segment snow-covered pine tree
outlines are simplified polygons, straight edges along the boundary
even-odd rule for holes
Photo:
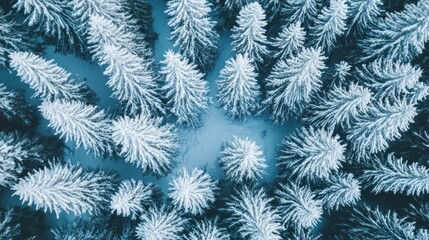
[[[210,67],[217,53],[217,49],[219,38],[219,34],[214,30],[216,23],[210,16],[211,8],[210,2],[206,0],[169,0],[167,3],[167,10],[164,12],[169,16],[168,24],[171,29],[171,38],[174,42],[174,46],[178,48],[180,53],[188,58],[193,63],[204,69]]]
[[[112,139],[116,145],[120,146],[120,154],[125,157],[125,160],[143,169],[143,172],[151,171],[157,175],[162,175],[170,171],[173,160],[174,157],[179,148],[177,134],[172,125],[166,125],[162,126],[162,118],[150,119],[148,116],[140,115],[133,118],[125,116],[113,121],[112,134]]]
[[[349,1],[350,9],[349,7],[350,12],[349,25],[348,35],[352,30],[359,34],[364,33],[364,31],[368,29],[372,29],[378,20],[378,17],[382,14],[383,10],[382,11],[383,1],[381,0],[355,0]]]
[[[345,159],[345,145],[341,144],[340,140],[338,135],[333,136],[331,132],[321,129],[316,130],[311,127],[306,128],[302,126],[302,128],[294,132],[283,140],[277,165],[283,167],[286,171],[283,175],[295,177],[299,180],[304,179],[313,180],[321,178],[325,179],[329,178],[331,174],[337,172],[341,166],[341,164]]]
[[[118,26],[122,26],[129,31],[133,32],[139,37],[134,39],[135,40],[141,41],[146,37],[141,30],[148,30],[152,27],[147,25],[152,23],[152,14],[151,7],[146,0],[71,0],[70,4],[73,10],[73,15],[79,23],[79,29],[85,36],[88,32],[88,27],[91,16],[99,16],[113,23]]]
[[[171,180],[170,186],[168,195],[172,202],[174,206],[180,210],[182,210],[186,213],[189,213],[193,215],[203,214],[205,210],[211,207],[215,200],[215,191],[217,190],[216,181],[213,180],[210,175],[199,169],[195,168],[190,172],[189,172],[184,168],[180,170],[178,175]]]
[[[427,27],[429,23],[429,1],[423,0],[415,4],[411,3],[405,5],[404,10],[391,13],[387,13],[386,17],[376,22],[375,26],[367,33],[368,37],[364,39],[361,43],[362,50],[366,57],[361,60],[383,58],[395,61],[408,62],[423,52],[424,46],[429,40],[429,28]]]
[[[128,221],[122,221],[124,218],[120,219],[104,211],[100,214],[93,216],[89,216],[74,218],[73,220],[69,220],[64,224],[54,229],[50,228],[53,235],[53,240],[131,240],[135,240],[134,234],[135,228],[134,222]],[[37,240],[35,239],[26,239],[29,240]]]
[[[417,82],[409,92],[405,98],[410,104],[416,104],[420,102],[422,100],[426,98],[429,94],[429,86],[426,84],[422,82]]]
[[[361,82],[372,89],[376,94],[376,98],[396,98],[409,92],[409,90],[413,88],[422,76],[422,70],[420,67],[414,66],[409,63],[403,63],[386,60],[379,60],[363,65],[357,69],[357,76]]]
[[[310,101],[312,96],[320,89],[322,83],[321,79],[322,71],[325,67],[324,60],[326,59],[323,55],[321,49],[303,49],[298,55],[286,60],[279,60],[275,65],[267,80],[267,98],[263,101],[264,105],[272,110],[271,117],[276,123],[284,123],[290,117],[301,114]]]
[[[113,231],[109,229],[106,221],[101,220],[99,219],[106,216],[98,217],[92,217],[88,220],[84,220],[81,218],[77,218],[73,221],[66,224],[64,224],[60,227],[50,230],[53,236],[53,240],[105,240],[109,239],[113,240],[118,240],[133,239],[131,238],[122,238],[114,236]],[[35,239],[26,239],[29,240],[37,240]]]
[[[10,66],[15,70],[22,81],[30,86],[35,91],[34,95],[40,97],[44,100],[56,100],[60,99],[71,100],[82,100],[84,97],[84,84],[77,81],[64,69],[60,67],[51,60],[48,61],[30,52],[13,52],[9,55],[10,61]]]
[[[239,138],[235,136],[234,137],[233,141],[229,141],[223,149],[221,153],[221,158],[219,159],[219,163],[224,171],[227,179],[234,181],[239,183],[247,181],[255,181],[260,179],[264,173],[264,171],[267,167],[266,161],[260,148],[256,143],[256,142],[247,138]]]
[[[152,204],[152,197],[153,191],[151,185],[144,184],[142,181],[137,181],[133,179],[129,179],[122,181],[119,187],[111,198],[110,202],[110,206],[112,213],[116,213],[118,215],[126,217],[131,217],[132,220],[135,220],[138,215],[144,211],[143,207]]]
[[[116,23],[128,24],[128,18],[123,6],[124,1],[110,0],[70,0],[70,5],[73,11],[73,17],[78,21],[79,25],[79,29],[81,33],[85,34],[88,30],[89,19],[93,15],[101,16],[112,21]]]
[[[114,175],[99,171],[88,170],[76,165],[56,163],[51,163],[50,165],[41,169],[35,171],[20,180],[17,184],[12,187],[13,195],[17,195],[23,203],[28,203],[28,205],[35,205],[36,209],[42,209],[46,212],[55,212],[58,219],[60,212],[72,213],[78,216],[85,214],[96,214],[108,204],[111,192],[113,191],[113,183],[115,179]]]
[[[392,103],[385,103],[377,102],[370,105],[366,114],[359,117],[356,123],[348,130],[347,139],[351,144],[353,150],[357,157],[358,162],[361,157],[366,157],[370,154],[377,153],[386,150],[390,142],[400,137],[402,132],[407,130],[410,123],[414,122],[414,118],[417,114],[416,109],[413,104],[409,104],[403,100],[397,100]]]
[[[36,138],[29,138],[25,136],[20,135],[17,133],[10,133],[0,132],[0,186],[9,187],[16,183],[21,174],[27,170],[30,166],[33,167],[39,165],[44,162],[43,156],[41,153],[43,149]]]
[[[354,205],[360,200],[361,196],[361,187],[359,181],[354,178],[353,174],[343,174],[335,175],[326,180],[325,183],[327,187],[319,191],[318,194],[322,200],[324,206],[329,210],[337,210],[343,207]]]
[[[261,94],[257,79],[257,73],[251,59],[249,59],[247,55],[238,54],[235,59],[233,58],[228,59],[224,67],[220,72],[220,80],[217,81],[219,92],[219,101],[223,106],[224,110],[234,119],[244,119],[249,116],[258,109]]]
[[[283,10],[285,16],[288,16],[288,22],[293,23],[299,22],[306,23],[312,22],[316,18],[320,3],[319,4],[319,0],[287,0],[284,2],[286,2],[285,6]]]
[[[267,46],[268,43],[266,35],[266,30],[265,28],[267,24],[265,12],[261,6],[258,2],[252,2],[243,7],[240,11],[236,21],[236,25],[232,29],[232,43],[231,43],[233,51],[238,54],[246,54],[256,63],[262,63],[264,59],[269,53]]]
[[[426,167],[415,162],[408,165],[402,158],[396,158],[393,154],[389,154],[386,162],[379,159],[375,160],[370,169],[365,170],[363,178],[371,187],[373,192],[377,193],[383,192],[403,193],[410,196],[418,196],[429,193],[429,168]]]
[[[151,4],[148,0],[127,0],[126,9],[130,14],[130,17],[136,21],[134,25],[138,26],[140,32],[144,34],[145,38],[150,41],[149,42],[157,40],[157,33],[154,32],[153,27],[154,18],[153,17],[153,8]]]
[[[295,183],[291,183],[287,185],[280,184],[280,187],[275,191],[276,197],[279,203],[279,211],[282,217],[282,223],[285,225],[290,225],[295,226],[299,229],[300,228],[310,228],[315,226],[321,219],[323,211],[322,206],[322,201],[316,199],[316,195],[306,186],[300,187]]]
[[[192,228],[191,232],[185,238],[185,240],[203,240],[201,239],[208,240],[229,240],[230,238],[229,234],[227,233],[226,229],[222,228],[218,226],[218,219],[217,217],[213,219],[198,220],[196,223]]]
[[[416,240],[424,240],[429,239],[429,231],[426,229],[418,229],[416,234],[415,237]]]
[[[134,54],[126,48],[121,48],[114,45],[108,44],[103,47],[103,54],[100,59],[100,64],[107,66],[103,74],[109,76],[109,80],[107,84],[113,91],[113,96],[125,104],[126,110],[130,115],[143,114],[147,116],[157,116],[160,112],[162,115],[165,111],[162,105],[161,98],[156,80],[153,72],[148,62]]]
[[[253,189],[245,186],[240,190],[226,203],[226,209],[232,215],[227,219],[231,226],[232,227],[238,227],[237,231],[241,239],[258,240],[282,240],[281,233],[284,229],[281,223],[281,218],[276,209],[271,205],[272,199],[268,197],[263,188]]]
[[[281,31],[277,37],[273,39],[272,45],[275,49],[274,58],[281,59],[285,60],[292,56],[297,54],[303,48],[305,39],[306,32],[302,26],[301,22],[298,21],[289,25],[284,25]]]
[[[429,223],[429,215],[427,214],[429,211],[429,203],[425,201],[417,201],[419,202],[412,203],[407,206],[404,210],[404,211],[409,217],[411,219],[421,222],[425,224]]]
[[[99,110],[96,106],[90,105],[85,105],[84,103],[76,101],[67,102],[63,101],[55,101],[51,102],[45,101],[39,107],[43,117],[49,121],[49,125],[56,133],[58,135],[66,141],[75,141],[76,145],[76,148],[83,146],[85,150],[93,150],[96,156],[100,156],[112,153],[111,132],[111,122],[107,117],[104,110]]]
[[[338,83],[341,85],[345,83],[346,82],[346,78],[352,74],[350,74],[351,68],[352,68],[348,62],[344,61],[340,61],[339,63],[335,64],[333,78],[334,76],[332,83]]]
[[[15,215],[13,208],[11,208],[7,210],[0,210],[0,239],[8,240],[17,239],[21,233],[21,224],[18,224],[14,222],[14,213]]]
[[[136,50],[132,48],[134,48],[133,39],[134,36],[132,32],[125,30],[125,27],[116,25],[112,20],[105,17],[97,14],[89,15],[88,26],[89,24],[89,29],[87,38],[87,42],[89,46],[89,49],[92,55],[92,59],[98,61],[103,57],[104,53],[104,46],[111,44],[117,46],[121,48],[127,48],[131,51]]]
[[[0,69],[5,67],[8,59],[8,55],[12,52],[17,51],[28,51],[35,47],[36,45],[33,38],[30,37],[30,32],[25,27],[10,19],[11,15],[6,15],[0,8]]]
[[[195,64],[189,63],[187,59],[182,57],[180,54],[168,50],[164,56],[166,59],[161,62],[164,66],[161,67],[161,72],[165,77],[165,84],[162,89],[165,93],[168,103],[171,107],[171,111],[177,118],[177,123],[184,125],[195,126],[198,124],[201,113],[209,108],[209,99],[208,94],[209,90],[207,82],[203,79],[204,75],[197,68]]]
[[[349,128],[353,120],[367,111],[367,110],[372,98],[372,94],[369,89],[353,83],[349,87],[341,86],[335,86],[316,102],[310,104],[308,112],[309,116],[305,118],[311,125],[319,128],[332,130],[338,125],[345,129]]]
[[[185,227],[188,223],[187,219],[182,217],[178,211],[174,209],[170,210],[165,207],[164,205],[159,208],[152,207],[147,211],[140,217],[141,221],[138,225],[136,229],[136,238],[143,240],[174,240],[181,239],[182,234],[185,229]]]
[[[67,0],[17,0],[13,6],[18,12],[22,11],[26,16],[25,21],[29,27],[34,27],[37,31],[46,36],[56,38],[56,42],[68,49],[75,49],[80,51],[84,50],[82,45],[84,41],[77,29],[77,24],[72,16],[72,10]]]
[[[270,19],[272,19],[278,15],[281,11],[282,7],[285,5],[285,1],[283,0],[261,0],[259,1],[265,10],[270,16],[271,14]]]
[[[300,229],[295,229],[292,234],[287,237],[290,237],[286,239],[291,240],[321,240],[323,236],[319,235],[314,235],[311,233],[311,229],[298,228]]]
[[[9,91],[4,84],[0,83],[0,115],[10,121],[16,121],[24,125],[31,125],[35,115],[35,112],[31,105],[26,102],[24,96],[20,93],[13,91]]]
[[[329,52],[335,47],[336,43],[337,37],[341,36],[346,31],[346,25],[348,10],[347,0],[330,0],[330,6],[323,8],[321,14],[319,14],[317,18],[313,27],[311,27],[311,35],[313,38],[313,44],[322,48],[327,52]]]
[[[412,240],[423,240],[428,238],[421,238],[425,232],[417,231],[414,223],[405,218],[401,218],[396,212],[389,210],[386,214],[380,211],[378,207],[373,209],[367,206],[363,208],[356,208],[348,218],[349,221],[345,224],[342,224],[340,232],[343,234],[338,234],[342,239],[357,240],[391,239]]]
[[[320,0],[286,0],[283,9],[282,9],[284,16],[287,16],[287,21],[290,23],[300,22],[305,23],[311,23],[316,19],[317,15],[317,13],[321,5]]]
[[[150,65],[152,65],[153,59],[152,58],[153,54],[143,36],[139,32],[136,25],[128,26],[122,22],[118,24],[114,21],[105,17],[97,15],[91,15],[89,19],[89,32],[87,38],[88,45],[92,55],[93,60],[99,61],[104,54],[104,46],[110,44],[122,49],[124,48],[143,59]]]
[[[251,1],[247,0],[223,0],[223,9],[229,13],[229,14],[233,14],[233,13],[237,12],[245,6]]]

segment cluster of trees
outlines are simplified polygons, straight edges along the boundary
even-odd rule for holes
[[[151,6],[146,0],[16,0],[0,4],[0,67],[12,71],[33,90],[39,104],[37,108],[26,103],[22,93],[13,91],[0,84],[0,115],[2,125],[0,135],[0,186],[13,192],[22,202],[40,211],[89,217],[52,230],[53,239],[268,239],[429,239],[429,205],[425,199],[429,193],[429,168],[427,151],[429,147],[429,109],[426,98],[429,93],[427,81],[429,54],[429,0],[403,1],[361,0],[254,0],[217,0],[215,5],[207,0],[168,0],[166,13],[173,43],[177,51],[168,50],[159,63],[154,60]],[[279,143],[277,162],[278,175],[274,183],[266,184],[263,180],[268,164],[261,147],[254,140],[244,137],[226,138],[217,162],[225,174],[223,179],[214,179],[202,169],[179,169],[173,176],[164,200],[158,186],[135,179],[121,180],[116,173],[98,169],[92,169],[65,161],[61,154],[53,154],[49,144],[31,130],[41,115],[58,138],[99,157],[123,159],[141,169],[142,173],[163,176],[171,172],[180,147],[180,137],[176,128],[199,128],[204,111],[210,109],[209,84],[204,78],[210,72],[218,54],[221,26],[231,34],[232,57],[224,63],[217,81],[217,99],[231,120],[241,122],[257,114],[269,117],[276,124],[285,124],[292,119],[299,119],[303,125]],[[93,93],[83,81],[49,59],[42,58],[45,44],[54,44],[58,51],[75,54],[102,67],[113,97],[121,103],[121,109],[111,113],[99,107]],[[0,210],[0,239],[38,239],[39,235],[28,231],[20,209]],[[325,219],[331,223],[329,229],[316,230]]]

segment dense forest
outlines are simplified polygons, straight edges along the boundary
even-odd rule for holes
[[[0,9],[0,240],[133,240],[225,240],[232,239],[255,240],[429,240],[429,14],[429,0],[1,0]]]

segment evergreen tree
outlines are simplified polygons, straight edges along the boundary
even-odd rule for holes
[[[138,239],[145,240],[172,240],[181,239],[182,233],[184,231],[187,224],[188,220],[180,216],[179,212],[176,210],[168,210],[164,205],[160,208],[151,208],[147,211],[141,216],[141,221],[138,225],[136,229],[136,235]]]
[[[79,223],[68,224],[73,226],[62,226],[61,228],[51,229],[51,233],[53,234],[53,240],[95,240],[118,239],[113,237],[112,231],[105,228],[102,228],[106,226],[94,226],[94,223],[91,221],[80,221]],[[37,240],[35,239],[28,239],[31,240]]]
[[[405,98],[410,104],[416,104],[423,100],[424,99],[429,95],[429,86],[426,84],[422,82],[416,82],[413,87],[409,92]]]
[[[355,0],[349,1],[350,7],[350,20],[348,33],[354,30],[358,33],[364,33],[368,29],[372,29],[377,22],[379,17],[383,12],[382,8],[383,4],[383,0]]]
[[[313,126],[320,128],[333,130],[338,124],[343,128],[348,128],[351,126],[351,122],[367,111],[369,105],[372,99],[371,92],[369,89],[352,83],[349,87],[340,87],[336,86],[317,101],[311,104],[308,111],[309,115],[306,119]]]
[[[126,223],[124,224],[115,224],[112,220],[112,215],[103,214],[95,216],[91,216],[88,218],[76,218],[71,222],[64,224],[60,227],[51,230],[52,235],[53,233],[54,240],[120,240],[133,239],[133,230],[130,225]],[[119,225],[120,229],[116,229],[116,225]]]
[[[257,74],[252,62],[246,55],[238,54],[235,59],[233,58],[228,59],[224,68],[220,72],[220,80],[217,81],[219,92],[219,101],[223,106],[225,111],[234,119],[243,119],[247,117],[258,108],[260,96],[260,89],[257,80]]]
[[[39,144],[37,139],[19,135],[18,133],[10,133],[0,132],[0,186],[9,187],[16,183],[21,174],[29,170],[28,167],[35,167],[41,165],[44,161],[42,151],[43,150],[42,145]]]
[[[125,48],[120,48],[114,45],[104,45],[104,53],[101,58],[100,63],[107,66],[104,75],[109,75],[109,80],[107,84],[113,91],[113,96],[125,104],[127,112],[133,115],[141,113],[148,116],[155,116],[159,113],[164,113],[164,111],[160,97],[158,86],[154,74],[150,68],[150,65],[141,58]]]
[[[30,205],[35,205],[36,209],[42,209],[46,212],[55,212],[58,219],[60,212],[71,213],[76,215],[89,214],[94,214],[104,208],[113,189],[112,182],[115,180],[113,176],[103,172],[86,170],[79,166],[67,164],[53,163],[46,167],[35,171],[24,178],[20,179],[18,183],[12,187],[13,195],[19,196],[21,201]]]
[[[109,154],[112,152],[110,122],[103,110],[99,110],[96,106],[86,105],[81,102],[74,101],[70,102],[60,101],[47,102],[48,101],[42,103],[39,108],[44,118],[49,121],[49,127],[53,128],[56,133],[57,134],[66,141],[74,141],[76,144],[76,148],[82,146],[87,150],[93,150],[96,156],[100,156],[104,154]]]
[[[123,6],[123,1],[111,0],[71,0],[70,5],[73,11],[73,17],[78,21],[79,25],[79,30],[83,33],[87,33],[88,29],[87,30],[90,17],[94,15],[100,16],[112,21],[118,24],[127,24],[129,23],[125,20],[129,20],[126,12]]]
[[[165,76],[165,84],[163,88],[169,105],[171,106],[171,111],[177,118],[177,123],[180,124],[192,126],[196,126],[199,120],[202,111],[208,109],[209,99],[208,94],[209,90],[207,82],[203,78],[203,74],[197,70],[196,65],[188,62],[188,60],[180,55],[169,50],[164,56],[165,60],[161,62],[163,65],[160,72]]]
[[[311,22],[316,18],[319,7],[320,4],[318,0],[285,0],[286,4],[283,10],[285,16],[288,16],[288,20],[290,23],[294,23],[299,22],[307,23]]]
[[[358,159],[361,157],[366,157],[370,154],[378,153],[387,149],[389,142],[398,138],[401,136],[401,132],[406,131],[416,115],[417,114],[416,109],[413,105],[408,104],[404,101],[397,100],[392,103],[383,103],[377,102],[370,105],[366,114],[359,117],[357,121],[350,129],[347,135],[347,139],[351,144],[352,148]]]
[[[306,33],[300,21],[288,25],[284,25],[281,31],[277,37],[273,41],[272,45],[275,49],[274,58],[281,59],[285,60],[294,55],[298,54],[304,45],[305,37]]]
[[[340,84],[340,85],[346,82],[346,78],[351,75],[350,72],[351,68],[352,68],[349,63],[344,61],[341,61],[337,64],[335,64],[334,71],[335,71],[333,76],[334,78],[333,83],[335,83],[339,82]]]
[[[189,235],[185,237],[185,240],[202,240],[200,239],[209,240],[229,240],[230,238],[229,234],[228,234],[224,228],[222,228],[218,227],[218,219],[216,218],[214,219],[197,221]]]
[[[378,60],[368,64],[364,64],[361,68],[357,69],[358,77],[364,84],[374,90],[377,98],[395,98],[407,93],[413,88],[422,76],[422,71],[419,67],[415,67],[408,63],[393,62],[388,60]]]
[[[30,33],[25,27],[11,19],[11,15],[6,15],[0,8],[0,69],[3,68],[7,65],[8,55],[13,52],[18,51],[28,51],[34,48],[36,45],[35,41],[30,37]]]
[[[185,169],[180,170],[178,176],[174,177],[170,183],[169,193],[168,195],[171,199],[173,205],[179,209],[184,211],[185,213],[189,213],[193,215],[201,214],[212,205],[215,200],[215,191],[217,190],[216,183],[210,176],[210,175],[196,168],[189,172]]]
[[[265,13],[261,6],[258,2],[253,2],[248,4],[241,9],[237,18],[236,25],[232,29],[232,43],[233,51],[239,54],[248,54],[249,58],[254,60],[257,63],[262,63],[264,59],[269,53],[267,46],[266,28],[267,22]]]
[[[410,219],[422,222],[422,223],[427,224],[429,221],[429,215],[427,214],[429,211],[429,203],[425,202],[417,202],[415,203],[411,203],[405,210],[406,214],[409,216],[409,220]]]
[[[330,177],[331,174],[337,172],[341,166],[341,162],[345,162],[345,145],[342,145],[338,135],[332,137],[332,133],[321,129],[316,130],[311,127],[307,128],[304,127],[299,130],[294,132],[283,140],[279,158],[278,159],[278,165],[284,167],[288,172],[284,175],[289,175],[295,177],[299,180],[303,179],[314,180],[320,178],[326,179]]]
[[[361,187],[359,181],[354,178],[353,174],[341,174],[337,176],[333,176],[326,180],[327,187],[318,192],[318,194],[321,198],[324,205],[329,210],[338,210],[339,208],[354,205],[360,200],[361,196]]]
[[[227,203],[227,209],[231,216],[228,221],[232,227],[238,227],[237,231],[241,239],[258,240],[279,240],[283,238],[280,235],[284,228],[281,223],[281,218],[274,207],[271,205],[272,199],[268,197],[263,188],[255,189],[244,187],[238,191],[236,195],[233,195]]]
[[[179,148],[177,135],[172,125],[167,125],[161,126],[162,122],[162,118],[151,119],[143,115],[139,115],[139,116],[132,118],[125,116],[113,122],[112,137],[113,141],[120,147],[120,154],[125,157],[125,160],[143,169],[143,172],[151,171],[157,175],[162,175],[170,171],[173,160],[174,157]]]
[[[427,27],[429,23],[429,1],[423,0],[415,4],[407,4],[404,6],[404,10],[391,13],[387,13],[386,17],[378,21],[368,34],[368,37],[364,39],[361,43],[362,50],[366,57],[363,59],[384,58],[396,61],[407,62],[422,53],[424,46],[429,40],[429,28]]]
[[[282,217],[283,224],[288,224],[295,226],[299,229],[300,228],[310,228],[315,226],[321,219],[323,210],[322,209],[322,200],[317,200],[315,194],[313,194],[307,186],[300,187],[296,184],[291,184],[286,185],[280,184],[280,187],[275,191],[277,199],[279,203],[279,211]]]
[[[271,118],[277,123],[284,123],[289,117],[301,114],[302,112],[310,101],[312,96],[320,89],[322,83],[321,79],[322,71],[325,67],[324,60],[326,59],[323,55],[320,49],[303,49],[298,55],[287,60],[279,60],[274,67],[267,79],[267,96],[263,103],[272,110]]]
[[[311,32],[313,37],[313,44],[322,48],[329,52],[335,47],[337,37],[343,35],[346,29],[346,22],[347,18],[348,10],[347,0],[330,0],[330,6],[323,8],[322,12],[315,21],[315,25],[311,28]]]
[[[321,240],[323,236],[319,235],[314,236],[311,232],[311,230],[306,229],[302,228],[298,228],[291,234],[289,238],[286,239],[291,240]]]
[[[24,125],[30,125],[34,119],[35,113],[34,108],[25,101],[24,96],[20,93],[13,91],[8,91],[4,84],[0,83],[0,115],[10,121],[18,122]]]
[[[239,183],[247,181],[257,180],[261,178],[264,172],[267,167],[266,161],[260,148],[256,143],[256,142],[247,138],[239,138],[234,136],[234,140],[228,142],[221,152],[221,158],[218,160],[221,166],[225,173],[226,178]]]
[[[157,34],[153,30],[153,24],[154,20],[153,16],[153,8],[151,4],[150,4],[148,0],[127,0],[127,4],[126,6],[127,10],[130,14],[130,17],[136,21],[135,25],[139,27],[139,32],[144,34],[145,38],[150,42],[154,42],[157,38]]]
[[[133,179],[122,181],[119,187],[116,192],[111,198],[110,202],[110,206],[112,213],[116,213],[118,215],[126,217],[131,217],[132,220],[135,220],[138,215],[144,211],[143,207],[148,205],[152,203],[151,197],[153,193],[151,185],[146,185],[141,181],[137,181]]]
[[[77,29],[77,25],[72,16],[72,12],[70,7],[68,1],[64,0],[17,0],[13,6],[18,12],[21,11],[26,15],[25,21],[29,27],[33,27],[42,34],[48,37],[56,38],[56,42],[68,49],[75,49],[79,51],[83,51],[83,40]]]
[[[223,0],[223,9],[230,14],[234,14],[234,13],[239,11],[241,9],[250,2],[248,1],[250,0]]]
[[[351,216],[348,216],[349,222],[346,224],[342,224],[341,235],[342,239],[359,240],[389,239],[414,240],[422,240],[426,238],[417,238],[417,236],[422,233],[415,234],[415,223],[411,222],[404,218],[399,217],[397,213],[389,210],[386,214],[382,213],[378,208],[372,209],[367,206],[366,207],[354,210]]]
[[[375,160],[370,169],[365,170],[363,177],[372,187],[372,191],[376,193],[384,192],[403,193],[412,196],[418,196],[429,193],[429,169],[425,166],[415,163],[408,164],[401,158],[397,158],[392,154],[387,156],[387,161]]]
[[[285,4],[285,1],[283,0],[261,0],[260,2],[261,4],[267,12],[269,12],[271,15],[270,19],[272,19],[280,12],[282,8]]]
[[[19,224],[14,223],[14,212],[12,208],[9,209],[5,211],[1,210],[0,213],[0,239],[9,240],[16,239],[20,236],[21,232],[21,225]]]
[[[63,99],[68,100],[82,100],[84,96],[84,87],[83,83],[78,82],[64,69],[60,67],[51,60],[47,61],[40,57],[30,52],[14,52],[9,55],[10,61],[10,65],[17,73],[21,80],[27,84],[33,89],[35,90],[35,95],[45,100]]]
[[[216,55],[219,36],[214,28],[217,23],[210,18],[211,4],[206,0],[171,0],[167,2],[167,10],[164,12],[169,16],[168,24],[172,30],[171,33],[171,38],[174,42],[174,46],[179,48],[179,52],[184,56],[185,56],[192,62],[203,68],[207,68],[213,61]]]
[[[422,240],[429,239],[429,231],[426,229],[418,229],[418,233],[417,231],[415,238],[417,240]]]
[[[89,21],[89,30],[87,40],[93,59],[94,60],[100,61],[105,54],[104,49],[105,45],[112,45],[121,49],[125,49],[143,59],[149,65],[153,65],[153,59],[152,61],[153,54],[143,36],[139,32],[136,25],[129,26],[125,24],[129,21],[116,23],[115,21],[99,15],[91,15]]]

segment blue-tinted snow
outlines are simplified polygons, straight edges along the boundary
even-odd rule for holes
[[[209,82],[212,100],[211,107],[203,117],[203,125],[197,129],[178,129],[181,140],[181,150],[176,160],[176,166],[170,174],[158,179],[152,176],[143,176],[141,170],[121,159],[114,160],[95,159],[92,153],[88,154],[81,148],[75,150],[74,143],[66,143],[72,151],[66,154],[72,163],[79,163],[86,166],[115,170],[120,174],[122,179],[134,178],[158,184],[165,193],[168,189],[168,183],[177,171],[184,166],[189,169],[196,167],[204,169],[215,178],[222,178],[222,172],[217,163],[222,143],[232,139],[233,134],[240,137],[248,137],[256,141],[261,147],[268,162],[268,168],[264,180],[268,182],[272,181],[276,175],[275,160],[277,148],[284,136],[297,127],[299,123],[291,122],[285,125],[275,125],[266,117],[255,117],[242,122],[231,121],[219,104],[216,97],[217,91],[216,82],[220,70],[228,58],[232,56],[230,45],[231,41],[229,32],[222,32],[221,37],[221,51],[213,69],[204,78]],[[117,108],[117,101],[110,97],[112,91],[106,86],[107,77],[103,76],[103,69],[96,64],[89,63],[71,55],[65,55],[54,52],[52,47],[48,47],[46,53],[43,57],[47,59],[54,59],[57,64],[72,73],[78,75],[80,79],[85,80],[87,85],[96,92],[100,100],[99,106],[106,110]],[[160,0],[149,0],[153,7],[154,13],[154,31],[159,34],[155,46],[156,61],[161,61],[166,50],[171,49],[175,50],[169,40],[169,31],[165,11],[166,7],[165,2]],[[25,90],[28,100],[34,92],[21,82],[14,72],[10,73],[3,71],[0,75],[0,81],[6,84],[11,89]],[[12,191],[3,191],[0,195],[0,201],[4,207],[9,206],[20,206],[18,197],[11,197]],[[48,135],[54,135],[53,131],[47,127],[48,121],[42,120],[38,129],[41,134]],[[52,226],[55,222],[55,214],[48,214],[48,220]],[[59,222],[63,222],[73,217],[62,213]],[[36,105],[41,102],[34,98],[29,101]]]

